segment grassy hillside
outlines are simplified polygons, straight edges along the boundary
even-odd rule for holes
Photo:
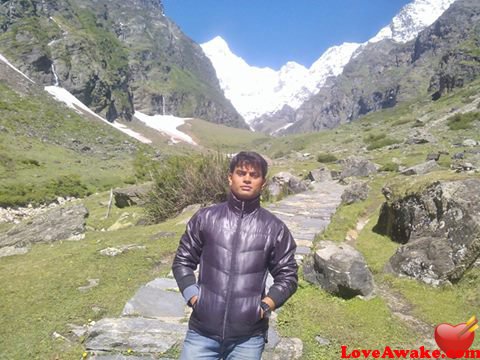
[[[58,196],[83,196],[118,185],[135,181],[132,166],[135,154],[143,145],[100,121],[81,116],[52,99],[46,92],[40,92],[27,96],[18,94],[0,82],[0,159],[0,202],[3,206],[48,201]]]

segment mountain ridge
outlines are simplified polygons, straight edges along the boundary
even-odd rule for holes
[[[230,51],[225,41],[216,39],[201,45],[206,54],[211,60],[226,96],[255,130],[273,133],[293,122],[292,111],[296,110],[306,101],[317,93],[324,86],[329,87],[329,78],[339,76],[349,61],[357,56],[370,44],[389,39],[399,43],[404,43],[412,39],[422,30],[438,18],[455,0],[416,0],[405,6],[392,20],[390,24],[381,29],[374,37],[363,43],[346,43],[328,48],[309,69],[299,65],[292,68],[292,75],[287,74],[290,62],[277,71],[265,67],[262,71],[270,73],[267,81],[260,77],[256,81],[244,80],[254,78],[258,68],[248,66],[244,60],[231,61],[238,57]],[[235,66],[238,62],[242,62],[242,70]],[[292,78],[296,80],[289,82],[283,80]]]
[[[80,0],[55,0],[48,3],[35,1],[27,2],[5,1],[0,6],[0,53],[8,57],[14,65],[41,85],[48,86],[57,82],[93,110],[110,121],[117,119],[131,120],[135,109],[152,114],[161,114],[164,108],[168,113],[180,116],[194,116],[215,122],[243,128],[247,127],[243,119],[224,96],[216,78],[214,69],[198,45],[186,36],[164,13],[161,0],[120,2]]]

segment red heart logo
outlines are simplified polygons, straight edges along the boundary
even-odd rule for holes
[[[469,349],[472,344],[474,340],[474,332],[467,331],[461,334],[467,326],[466,323],[462,323],[455,326],[448,324],[444,323],[437,326],[434,334],[436,343],[442,351],[446,353],[448,357],[453,358],[458,358],[463,357],[463,353]]]

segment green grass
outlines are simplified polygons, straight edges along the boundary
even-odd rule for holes
[[[345,345],[350,348],[377,349],[383,349],[386,344],[398,348],[406,348],[411,347],[417,336],[395,319],[382,299],[378,298],[367,301],[356,298],[349,300],[344,300],[328,294],[320,289],[301,281],[298,291],[286,304],[279,315],[278,322],[281,330],[282,336],[302,338],[304,346],[302,359],[321,360],[339,359],[341,352],[341,346]],[[315,340],[316,335],[330,340],[330,345],[321,347]]]
[[[270,139],[270,137],[260,133],[255,133],[248,130],[229,127],[224,125],[216,124],[198,119],[194,119],[187,122],[178,129],[192,135],[194,140],[206,148],[216,150],[227,153],[236,152],[243,150],[254,150],[262,153],[266,150],[264,146]]]
[[[461,130],[472,129],[474,125],[473,123],[480,120],[480,112],[468,112],[470,113],[458,114],[457,114],[451,117],[447,120],[447,125],[450,129],[451,130]]]
[[[85,118],[66,108],[43,93],[33,93],[29,96],[20,96],[0,82],[0,124],[4,130],[0,132],[0,203],[4,206],[21,205],[29,202],[38,203],[51,200],[58,196],[84,196],[95,191],[100,191],[123,184],[134,177],[133,162],[135,149],[142,149],[144,146],[126,135],[97,120]]]
[[[82,325],[106,317],[118,317],[124,305],[142,285],[156,277],[166,276],[170,269],[170,264],[162,261],[167,257],[171,258],[178,245],[178,240],[186,225],[178,222],[193,214],[189,213],[160,225],[140,227],[132,227],[113,232],[89,230],[85,240],[33,246],[31,251],[25,255],[8,257],[0,259],[0,312],[2,316],[2,326],[0,330],[0,338],[1,358],[10,360],[37,359],[79,359],[84,350],[82,344],[75,340],[71,344],[51,338],[54,331],[69,338],[68,324]],[[139,213],[138,209],[113,209],[109,219],[104,219],[105,207],[99,204],[108,200],[108,194],[104,193],[90,198],[86,202],[90,212],[88,227],[98,229],[108,227],[124,212]],[[116,247],[133,243],[146,246],[146,250],[133,250],[115,257],[106,257],[99,254],[99,250],[109,247]],[[86,292],[81,292],[76,288],[86,285],[89,278],[99,279],[99,285]],[[152,236],[160,231],[175,232],[174,236],[153,240]]]

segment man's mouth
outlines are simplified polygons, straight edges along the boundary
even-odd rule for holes
[[[248,186],[241,186],[241,189],[245,191],[250,191],[252,188]]]

